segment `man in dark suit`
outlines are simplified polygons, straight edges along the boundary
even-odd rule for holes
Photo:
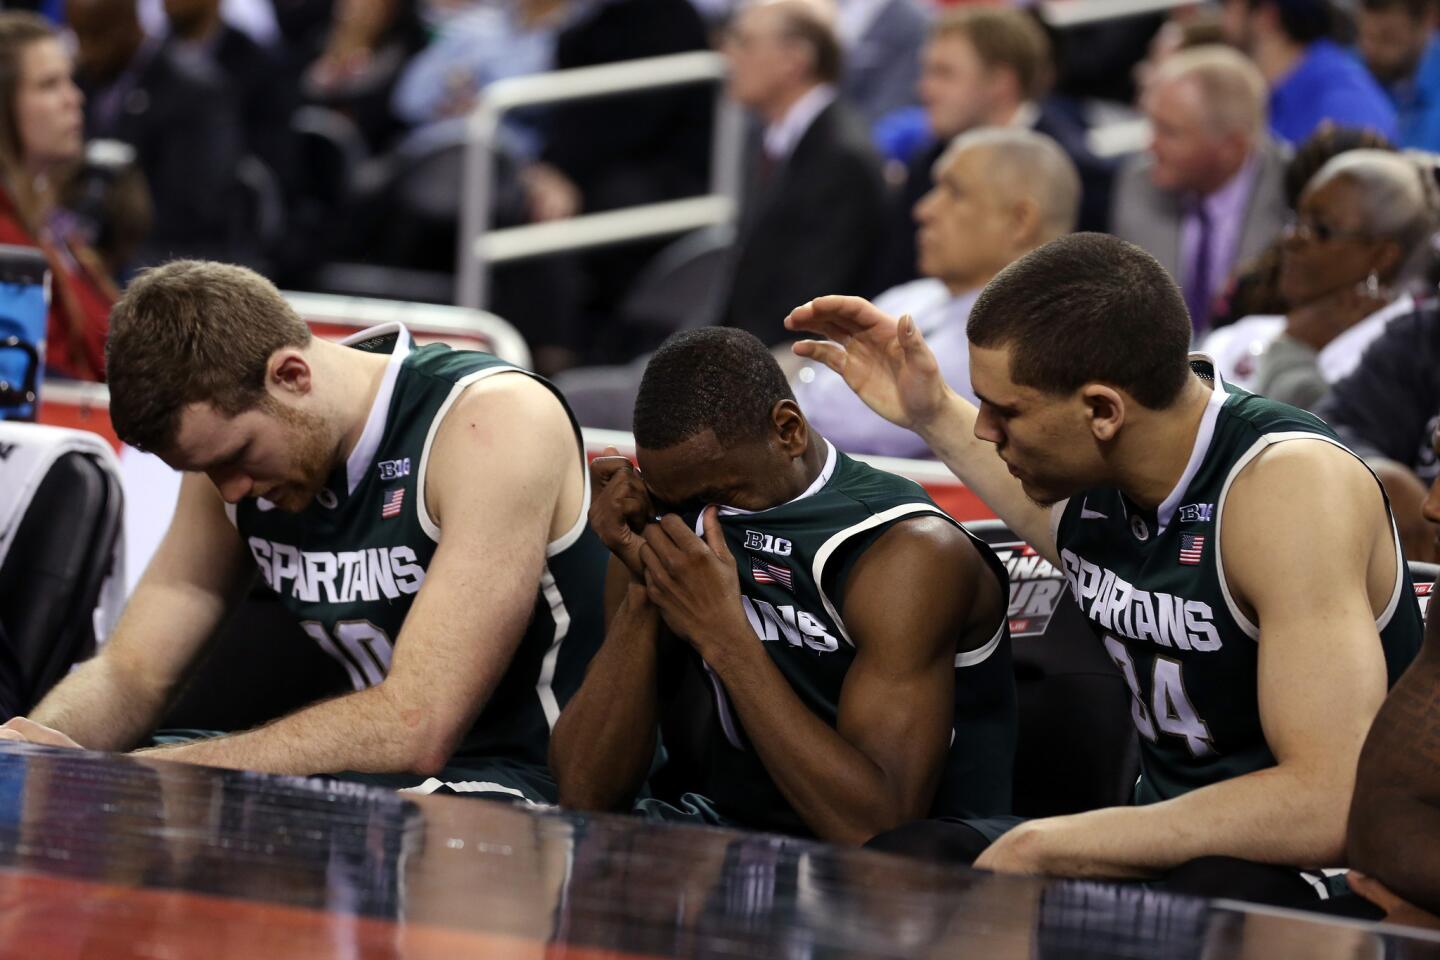
[[[85,95],[86,139],[109,138],[132,144],[154,200],[155,227],[139,258],[151,262],[179,255],[228,255],[231,236],[229,213],[243,140],[237,111],[217,71],[176,59],[142,33],[133,0],[70,0],[66,6],[67,20],[78,41],[77,81]]]
[[[884,188],[880,165],[863,122],[836,98],[835,84],[840,74],[840,50],[833,29],[813,5],[797,0],[771,0],[749,4],[739,12],[724,45],[731,63],[730,94],[764,123],[752,147],[729,299],[723,315],[724,324],[748,329],[770,345],[791,338],[781,323],[793,306],[824,293],[871,291],[884,218]]]
[[[245,151],[261,160],[287,190],[294,185],[297,160],[294,135],[290,127],[291,117],[298,104],[298,78],[286,67],[278,51],[263,47],[247,34],[225,22],[221,16],[221,0],[163,0],[171,35],[165,46],[176,58],[198,64],[201,71],[218,69],[237,101],[243,126]]]
[[[1107,226],[1113,165],[1094,156],[1087,145],[1087,129],[1068,112],[1044,98],[1051,70],[1049,40],[1030,14],[1015,8],[976,6],[944,12],[935,22],[923,51],[919,92],[932,138],[910,158],[905,186],[890,208],[887,241],[881,279],[887,287],[918,278],[914,224],[911,211],[933,186],[932,168],[954,137],[984,125],[1027,127],[1054,139],[1075,165],[1083,187],[1078,228],[1101,231]]]
[[[1128,163],[1119,176],[1114,196],[1113,233],[1150,252],[1181,286],[1197,335],[1206,330],[1214,302],[1235,266],[1258,254],[1277,237],[1290,213],[1283,194],[1286,151],[1265,132],[1265,84],[1259,72],[1241,53],[1214,45],[1183,51],[1164,61],[1151,80],[1143,102],[1153,130],[1151,149]]]

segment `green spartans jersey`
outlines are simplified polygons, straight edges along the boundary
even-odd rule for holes
[[[386,677],[395,643],[442,535],[425,506],[424,487],[430,445],[444,416],[466,387],[490,375],[530,375],[486,353],[453,350],[438,344],[415,348],[405,327],[393,323],[359,333],[345,341],[350,346],[391,357],[361,437],[346,463],[337,468],[315,500],[298,515],[274,509],[264,500],[244,500],[231,513],[265,581],[357,691],[377,684]],[[459,749],[459,756],[507,758],[544,765],[550,729],[578,683],[603,634],[599,616],[607,552],[590,531],[583,508],[573,528],[548,546],[545,569],[537,588],[533,615],[507,671]],[[504,557],[476,557],[480,565],[503,564]],[[317,678],[316,689],[335,686],[330,678]]]
[[[744,615],[767,653],[808,709],[832,727],[836,725],[842,686],[857,653],[840,613],[847,577],[860,554],[896,522],[922,514],[948,518],[918,484],[846,457],[827,442],[827,465],[809,490],[794,501],[757,513],[722,507],[719,521],[738,569]],[[1011,769],[1016,736],[1016,707],[1008,626],[1002,615],[993,636],[982,648],[957,654],[952,745],[934,808],[937,814],[1007,814],[1011,796]],[[809,831],[769,776],[716,675],[702,665],[707,696],[698,723],[693,712],[684,731],[665,725],[666,748],[696,766],[686,787],[708,799],[723,818],[750,827],[804,834]],[[971,537],[1008,596],[1008,580],[1003,567],[984,543]],[[949,588],[945,583],[914,584],[915,591]],[[900,594],[892,602],[903,605],[908,599]]]
[[[1221,522],[1227,493],[1236,476],[1271,444],[1300,440],[1341,443],[1323,422],[1307,412],[1244,392],[1216,378],[1207,360],[1192,363],[1197,374],[1215,383],[1189,463],[1171,495],[1155,511],[1143,510],[1115,489],[1090,490],[1056,506],[1056,541],[1071,590],[1132,689],[1132,716],[1140,734],[1142,771],[1137,800],[1147,802],[1170,798],[1205,785],[1275,765],[1261,725],[1257,688],[1257,644],[1262,630],[1240,610],[1230,592],[1220,555]],[[1392,686],[1418,651],[1423,627],[1396,537],[1397,574],[1389,603],[1377,624]]]

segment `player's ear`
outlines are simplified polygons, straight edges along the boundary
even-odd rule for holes
[[[267,388],[272,388],[284,393],[299,396],[307,394],[312,388],[312,370],[305,355],[296,348],[287,347],[276,351],[271,355],[267,365]]]
[[[789,456],[798,458],[804,451],[808,443],[808,425],[795,400],[785,399],[777,402],[772,409],[771,416],[782,451]]]
[[[1126,397],[1114,388],[1104,384],[1088,383],[1081,388],[1080,394],[1091,431],[1096,440],[1100,442],[1107,442],[1114,439],[1124,422],[1126,415]]]

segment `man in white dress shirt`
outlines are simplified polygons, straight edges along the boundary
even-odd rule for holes
[[[1080,199],[1080,180],[1073,163],[1053,139],[1025,128],[988,127],[961,134],[934,165],[935,186],[916,204],[918,266],[923,278],[887,289],[874,302],[889,315],[911,314],[938,359],[945,381],[959,393],[975,403],[970,384],[966,324],[971,306],[986,283],[1013,260],[1074,228]],[[814,426],[843,451],[905,457],[930,457],[929,449],[917,435],[874,414],[833,371],[817,363],[799,367],[793,384],[800,406]]]

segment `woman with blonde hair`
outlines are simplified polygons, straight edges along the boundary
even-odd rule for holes
[[[81,160],[84,151],[83,98],[72,79],[72,63],[54,27],[39,15],[0,11],[0,243],[37,247],[44,253],[53,274],[46,349],[46,369],[63,376],[95,380],[103,379],[105,342],[109,311],[119,294],[94,253],[76,234],[71,221],[57,205],[56,196],[65,173]]]

